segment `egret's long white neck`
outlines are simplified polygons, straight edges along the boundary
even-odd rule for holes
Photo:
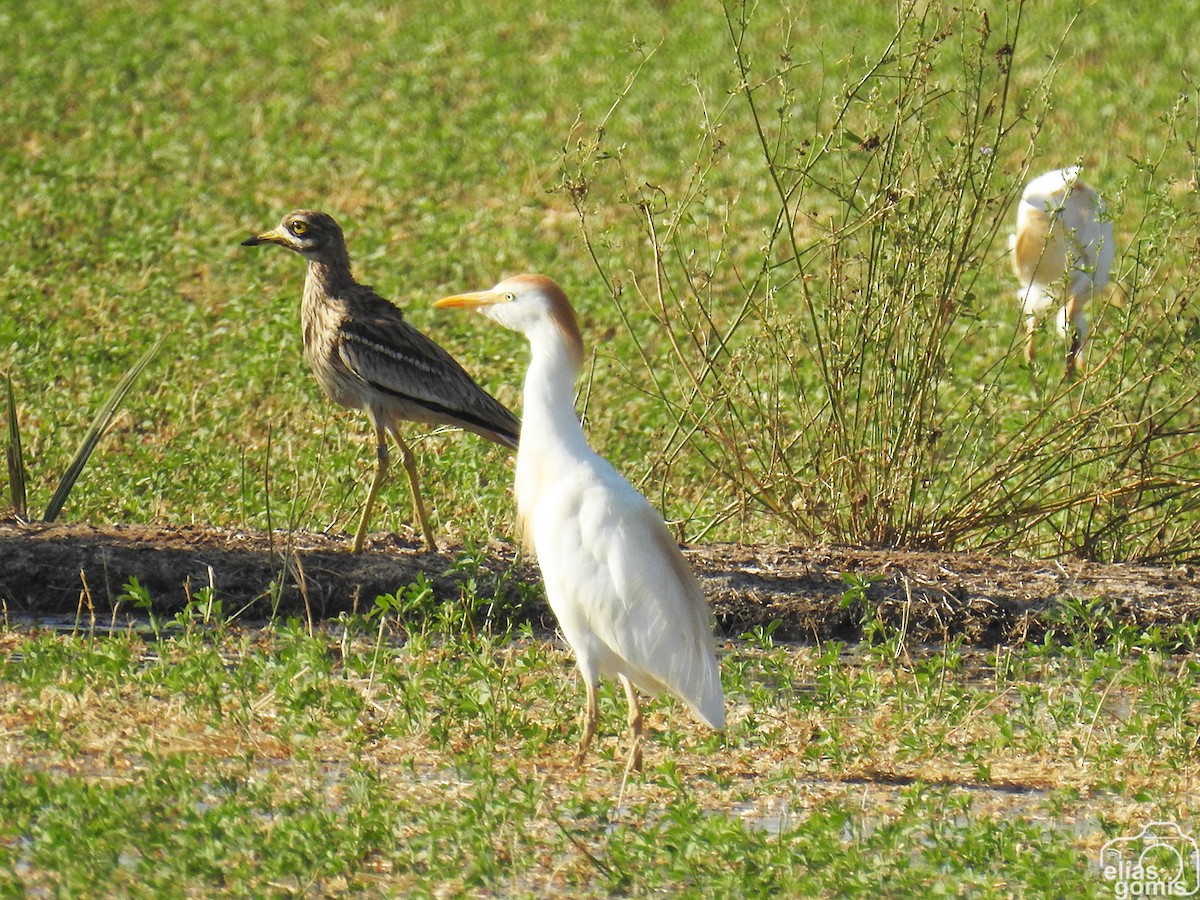
[[[580,364],[575,350],[566,344],[557,328],[548,321],[527,335],[530,341],[531,359],[524,383],[523,406],[523,431],[537,436],[538,442],[556,443],[569,452],[588,448],[574,405],[574,387]]]
[[[577,352],[565,344],[554,326],[547,322],[526,333],[530,342],[531,358],[524,385],[521,436],[516,462],[515,489],[519,519],[525,545],[540,554],[533,526],[536,516],[535,510],[547,490],[552,489],[558,474],[572,469],[572,464],[595,455],[586,440],[574,406],[574,382],[580,366]]]

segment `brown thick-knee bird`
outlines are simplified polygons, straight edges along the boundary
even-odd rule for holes
[[[354,279],[343,232],[334,219],[323,212],[298,210],[288,213],[275,229],[250,236],[242,245],[277,244],[299,253],[308,262],[301,307],[304,351],[320,386],[333,401],[346,408],[365,410],[375,432],[378,463],[354,540],[354,552],[362,549],[374,504],[388,468],[387,434],[391,434],[400,449],[411,487],[414,511],[429,550],[436,547],[424,506],[413,452],[397,430],[399,421],[456,426],[511,448],[517,448],[520,422],[509,410],[481,388],[444,349],[406,322],[397,307]]]

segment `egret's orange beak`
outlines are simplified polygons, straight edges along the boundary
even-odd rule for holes
[[[438,308],[457,308],[474,309],[504,302],[508,298],[503,294],[488,290],[445,297],[434,302],[433,307]]]

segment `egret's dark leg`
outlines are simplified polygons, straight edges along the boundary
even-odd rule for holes
[[[643,759],[642,748],[643,719],[636,690],[630,680],[625,676],[621,674],[620,679],[624,687],[628,702],[628,725],[631,735],[631,745],[625,771],[626,778],[631,771],[641,771]]]
[[[585,680],[586,696],[586,701],[583,719],[583,734],[574,764],[581,767],[596,732],[598,720],[598,702],[596,685]]]

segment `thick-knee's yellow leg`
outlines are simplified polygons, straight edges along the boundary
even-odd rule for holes
[[[376,436],[377,468],[362,513],[354,541],[353,552],[357,553],[362,551],[374,504],[387,472],[389,461],[389,455],[386,442],[386,433],[381,429],[377,429]]]
[[[437,548],[424,505],[420,488],[415,456],[409,446],[399,435],[395,434],[395,438],[402,454],[402,464],[409,478],[415,516],[419,523],[427,549],[436,550]]]

